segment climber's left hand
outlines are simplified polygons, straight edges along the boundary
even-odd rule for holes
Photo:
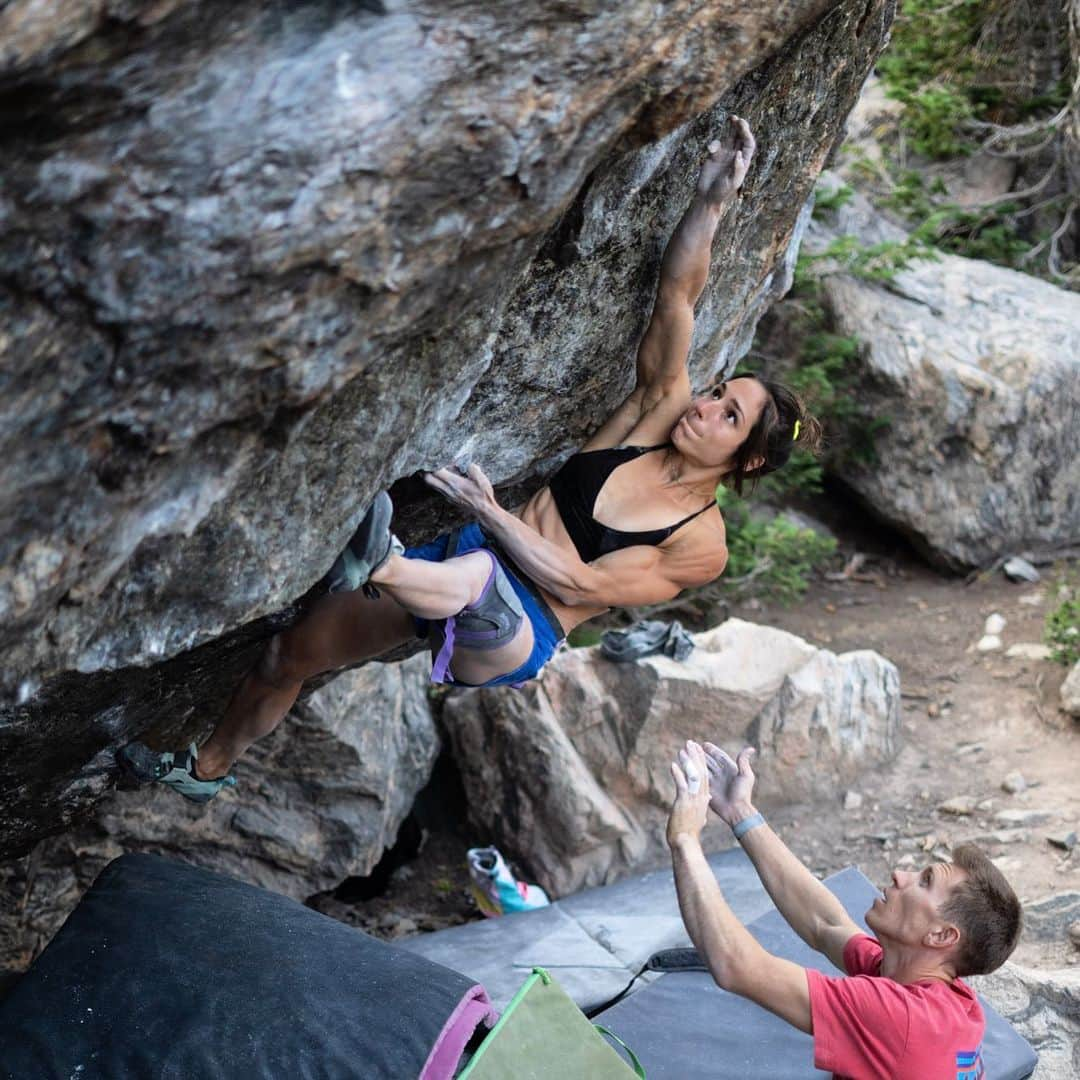
[[[453,504],[469,511],[479,517],[486,511],[498,506],[492,485],[479,465],[472,463],[462,470],[443,468],[424,475],[424,481]]]

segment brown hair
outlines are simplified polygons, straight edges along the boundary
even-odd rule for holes
[[[952,888],[949,898],[941,907],[941,916],[958,926],[961,935],[956,958],[956,974],[960,976],[989,973],[1001,966],[1016,946],[1022,923],[1022,910],[1019,900],[1003,875],[982,850],[973,844],[962,844],[952,851],[952,862],[967,875]]]
[[[766,402],[761,414],[736,453],[732,469],[725,479],[738,495],[742,495],[744,483],[751,481],[751,491],[758,480],[786,464],[796,446],[814,453],[821,443],[821,425],[806,409],[800,398],[786,385],[749,373],[732,376],[731,380],[742,378],[752,378],[759,382],[766,391]],[[762,459],[762,464],[755,468],[748,467],[757,459]]]

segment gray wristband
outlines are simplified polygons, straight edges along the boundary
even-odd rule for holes
[[[733,827],[733,833],[736,840],[739,840],[749,831],[766,823],[763,816],[759,811],[752,815],[737,822]]]

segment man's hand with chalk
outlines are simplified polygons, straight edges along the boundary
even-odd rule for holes
[[[671,770],[677,788],[667,827],[667,841],[671,846],[678,836],[699,836],[706,822],[710,799],[709,772],[705,751],[699,743],[688,740],[684,748],[679,751],[677,762],[672,763]]]

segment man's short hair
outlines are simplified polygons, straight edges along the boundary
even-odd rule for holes
[[[973,844],[962,844],[952,851],[952,863],[965,872],[965,878],[953,886],[949,898],[942,906],[941,916],[958,926],[961,936],[956,957],[956,972],[959,977],[992,972],[1002,965],[1015,948],[1021,928],[1022,912],[1019,900],[1003,875],[979,847]]]

